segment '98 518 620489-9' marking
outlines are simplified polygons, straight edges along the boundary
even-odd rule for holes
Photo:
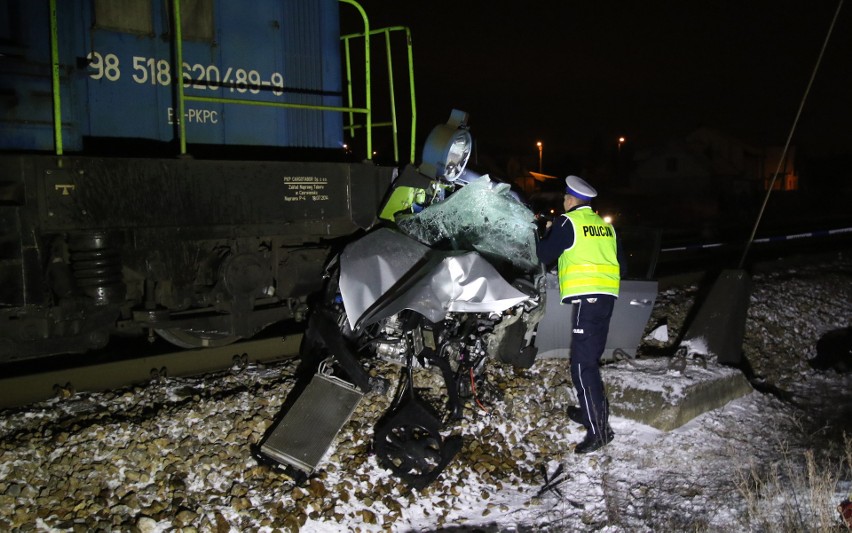
[[[243,93],[258,94],[262,92],[270,92],[277,97],[284,93],[284,78],[280,72],[273,72],[265,79],[258,70],[228,67],[223,74],[218,66],[214,65],[193,64],[182,62],[182,75],[185,88],[216,91],[222,89],[232,93]],[[141,56],[133,56],[131,78],[135,83],[166,86],[172,84],[172,66],[167,60]],[[122,74],[122,62],[116,54],[93,51],[87,55],[89,74],[90,78],[96,80],[105,79],[112,82],[120,81]]]

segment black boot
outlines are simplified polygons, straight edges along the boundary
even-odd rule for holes
[[[584,416],[582,411],[580,407],[571,405],[566,408],[566,412],[569,419],[581,425],[585,426]]]
[[[582,425],[588,429],[584,419],[583,413],[580,407],[576,406],[569,406],[566,408],[566,412],[569,419],[578,424]],[[614,433],[608,422],[606,424],[606,432],[609,436],[610,442],[614,436]],[[607,420],[608,418],[608,413],[609,409],[607,400],[606,406],[607,412]]]
[[[588,431],[582,442],[575,447],[575,453],[582,454],[593,452],[599,449],[613,440],[614,434],[607,423],[606,430],[602,433],[598,433],[596,434]]]

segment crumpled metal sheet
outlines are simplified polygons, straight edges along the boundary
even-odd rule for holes
[[[350,327],[354,330],[407,309],[420,313],[434,323],[444,319],[448,312],[501,312],[528,299],[527,295],[511,286],[488,261],[476,252],[436,251],[394,230],[381,228],[350,244],[343,251],[340,262],[341,267],[339,285]]]
[[[339,286],[350,327],[354,330],[356,321],[418,263],[425,261],[430,248],[394,230],[387,228],[380,228],[345,246],[340,258],[340,273]]]
[[[446,318],[447,312],[501,312],[528,299],[527,295],[517,290],[502,278],[493,266],[476,252],[468,252],[460,255],[446,257],[425,276],[421,278],[408,290],[371,319],[375,320],[393,315],[405,309],[413,310],[425,316],[432,322],[438,322]]]

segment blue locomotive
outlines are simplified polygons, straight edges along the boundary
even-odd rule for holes
[[[404,79],[385,85],[409,91],[407,98],[392,98],[381,113],[373,93],[378,93],[370,66],[370,41],[390,47],[402,43],[402,57],[411,57],[410,39],[405,28],[371,29],[363,9],[353,0],[255,0],[250,3],[221,0],[80,0],[7,0],[0,9],[0,362],[102,348],[113,335],[159,336],[181,347],[217,346],[253,336],[270,324],[305,317],[307,296],[321,288],[322,270],[334,242],[372,224],[397,170],[394,163],[413,161],[413,124],[409,125],[412,154],[399,155],[400,138],[407,131],[397,121],[399,102],[414,122],[413,77],[409,68],[385,70]],[[394,164],[379,166],[372,161],[375,139],[384,132],[393,140]],[[354,34],[341,32],[344,19],[362,23]]]

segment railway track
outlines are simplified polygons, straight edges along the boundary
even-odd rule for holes
[[[177,351],[124,359],[103,361],[47,371],[25,373],[0,379],[0,409],[14,408],[57,397],[68,396],[78,393],[108,390],[145,382],[158,377],[199,375],[228,369],[235,365],[279,360],[297,357],[302,336],[299,332],[288,335],[245,341],[221,347]]]
[[[9,372],[7,368],[0,368],[0,409],[14,408],[60,396],[69,396],[77,393],[109,390],[145,382],[154,378],[199,375],[225,370],[235,365],[280,360],[298,356],[302,335],[297,327],[267,337],[244,341],[221,347],[186,350],[168,350],[162,353],[136,355],[118,360],[107,355],[97,362],[80,362],[71,364],[65,368],[46,370],[41,365],[29,370]],[[733,266],[731,253],[715,249],[678,252],[674,261],[663,262],[658,277],[660,290],[688,283],[702,283],[717,265]],[[793,251],[789,245],[783,247],[787,253],[776,255],[779,249],[771,246],[763,250],[760,258],[751,264],[749,270],[753,272],[769,271],[842,253],[848,253],[852,242],[852,231],[827,243],[823,241]],[[117,354],[120,349],[110,348],[110,353]]]

